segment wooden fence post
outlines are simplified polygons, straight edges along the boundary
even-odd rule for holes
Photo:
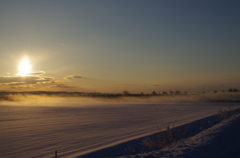
[[[55,150],[55,158],[57,158],[57,150]]]

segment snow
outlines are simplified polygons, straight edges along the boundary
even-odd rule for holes
[[[240,154],[240,118],[240,114],[233,116],[229,119],[225,120],[193,136],[184,139],[180,141],[176,146],[166,147],[158,151],[153,151],[140,154],[137,155],[121,156],[119,158],[172,158],[217,158],[221,157],[224,158],[239,158]]]
[[[130,144],[138,141],[143,137],[153,133],[156,123],[166,124],[177,119],[176,126],[179,126],[214,115],[217,113],[219,107],[225,109],[228,107],[235,107],[239,105],[238,103],[121,103],[117,102],[113,103],[106,103],[102,102],[98,104],[94,103],[80,103],[76,101],[62,101],[50,102],[39,102],[0,102],[0,157],[8,158],[21,157],[27,158],[33,157],[37,158],[48,157],[53,157],[55,150],[58,150],[58,157],[93,157],[94,153],[98,158],[103,157],[120,156],[124,149]],[[154,154],[159,154],[156,152],[144,153],[149,154],[150,158]],[[116,147],[120,147],[117,152],[114,152]],[[196,139],[200,140],[200,137],[196,137]],[[189,139],[187,143],[192,143]],[[185,144],[182,148],[187,148]],[[197,143],[205,143],[200,141]]]

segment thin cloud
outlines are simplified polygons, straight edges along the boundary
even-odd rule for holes
[[[82,77],[83,76],[76,75],[72,75],[70,76],[64,77],[64,79],[81,79]]]
[[[40,71],[38,72],[32,72],[26,74],[28,75],[42,75],[46,73],[44,71]]]
[[[56,78],[52,77],[44,77],[44,79],[48,80],[52,80]]]
[[[67,85],[65,84],[56,84],[58,85],[54,85],[53,87],[62,88],[75,88],[77,87]]]
[[[33,85],[19,85],[17,86],[12,86],[9,88],[14,89],[27,88],[34,88]]]
[[[0,83],[7,84],[12,84],[17,83],[15,84],[19,83],[18,84],[20,83],[31,84],[36,84],[38,82],[45,82],[50,81],[53,79],[51,78],[43,78],[35,76],[1,76],[0,79]]]
[[[45,72],[44,71],[41,71],[37,72],[33,72],[23,73],[25,74],[21,73],[15,74],[18,76],[36,76],[37,78],[37,76],[45,74]]]
[[[65,81],[55,80],[51,80],[50,83],[57,84],[63,84],[67,82]]]
[[[26,82],[11,82],[13,83],[9,83],[6,85],[12,86],[25,85],[26,85]]]
[[[57,80],[53,77],[45,76],[40,76],[46,73],[42,71],[38,72],[32,72],[27,74],[23,76],[18,75],[14,76],[0,76],[0,86],[6,86],[11,89],[16,89],[31,88],[35,88],[35,86],[39,86],[49,84],[53,87],[58,88],[64,89],[77,88],[74,86],[66,84],[70,81],[66,80]],[[81,79],[82,77],[83,76],[75,75],[70,75],[72,76],[67,76],[66,79]]]

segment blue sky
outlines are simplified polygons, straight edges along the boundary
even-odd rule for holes
[[[51,90],[82,91],[121,92],[126,89],[132,92],[144,92],[174,90],[178,89],[189,91],[212,91],[216,89],[227,89],[231,87],[240,87],[239,79],[240,55],[240,1],[224,1],[220,0],[210,1],[179,1],[175,0],[167,1],[126,0],[116,1],[105,0],[101,1],[93,0],[84,1],[68,0],[37,1],[9,0],[1,0],[0,5],[0,53],[1,57],[0,67],[1,82],[0,89],[5,90]],[[45,72],[34,76],[17,76],[19,63],[24,57],[28,57],[31,63],[33,72]],[[82,76],[73,78],[67,80],[67,76]],[[25,79],[12,80],[13,77],[20,77]],[[30,77],[34,82],[24,82]],[[6,76],[11,79],[7,83]]]

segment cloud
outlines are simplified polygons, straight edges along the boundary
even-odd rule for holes
[[[35,84],[39,82],[45,82],[53,80],[54,79],[49,77],[43,78],[35,76],[0,76],[0,83],[2,83],[6,85],[14,84],[23,85],[23,83],[28,84]]]
[[[3,85],[15,86],[22,85],[26,85],[26,82],[12,82],[10,83],[3,83]]]
[[[19,85],[17,86],[12,86],[9,88],[13,89],[26,88],[33,88],[33,85]]]
[[[24,74],[24,76],[19,75],[11,76],[13,75],[5,76],[0,76],[0,86],[4,88],[16,89],[29,88],[37,88],[41,87],[42,88],[47,86],[46,84],[50,85],[51,87],[64,88],[75,88],[74,86],[66,85],[69,81],[65,80],[58,80],[53,77],[47,76],[40,76],[46,73],[44,71],[40,71],[38,72],[33,72],[26,74]],[[81,76],[73,75],[71,76],[69,76],[67,77],[72,79],[75,78],[81,78]]]
[[[81,79],[82,77],[83,76],[76,75],[72,75],[70,76],[64,77],[64,79]]]
[[[156,85],[152,85],[155,86],[161,86],[157,84],[154,84]]]
[[[77,88],[74,86],[66,84],[70,81],[66,80],[58,80],[53,77],[45,76],[40,76],[46,73],[42,71],[38,71],[40,72],[33,72],[29,73],[24,76],[17,75],[13,76],[0,76],[0,86],[6,87],[6,86],[11,89],[33,88],[40,87],[46,87],[46,84],[51,85],[51,87],[63,89]],[[65,79],[81,79],[82,77],[78,75],[73,75],[65,77]]]
[[[56,78],[52,77],[44,77],[44,79],[48,80],[52,80]]]
[[[21,73],[15,74],[18,76],[37,76],[45,74],[45,72],[43,71],[38,71],[40,72],[35,72],[23,73],[25,74]]]
[[[32,72],[26,74],[28,75],[42,75],[46,73],[44,71],[40,71],[38,72]]]
[[[76,88],[73,86],[69,86],[65,84],[56,84],[58,85],[54,85],[53,87],[62,88]]]

